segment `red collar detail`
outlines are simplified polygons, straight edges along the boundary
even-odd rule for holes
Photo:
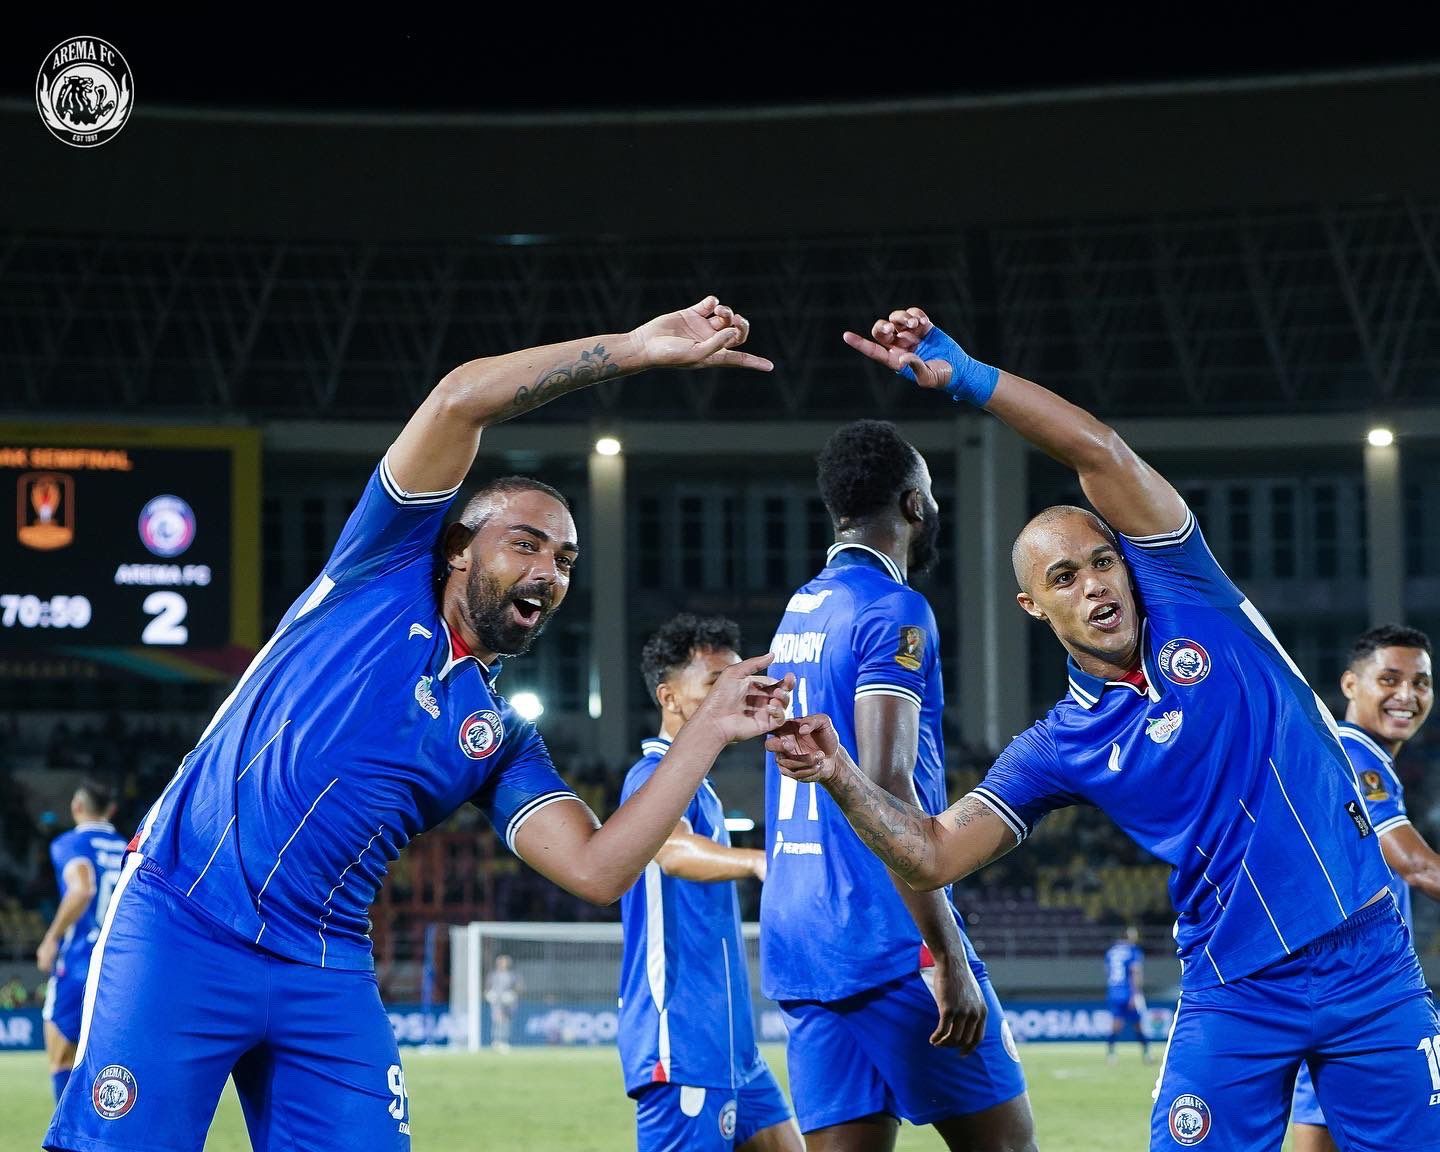
[[[1120,677],[1117,682],[1122,682],[1133,686],[1143,692],[1148,692],[1148,683],[1143,668],[1138,666]]]
[[[449,631],[451,645],[452,659],[457,660],[467,657],[473,657],[474,653],[469,650],[460,636],[458,630]]]

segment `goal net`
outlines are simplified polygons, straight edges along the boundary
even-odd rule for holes
[[[450,1010],[458,1032],[453,1041],[471,1050],[508,1045],[590,1045],[614,1043],[617,1031],[622,935],[619,923],[576,923],[475,922],[450,927]],[[759,995],[758,924],[743,925],[757,1040],[784,1040],[784,1025],[777,1007]]]

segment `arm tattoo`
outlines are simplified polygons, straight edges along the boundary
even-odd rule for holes
[[[888,867],[908,882],[920,879],[933,859],[933,849],[927,834],[928,816],[919,809],[892,795],[858,773],[848,773],[829,783],[829,789],[859,836]]]
[[[513,416],[532,410],[559,396],[619,374],[620,370],[603,344],[598,344],[591,350],[582,352],[578,360],[545,369],[533,384],[520,386],[512,400],[508,415]]]
[[[989,810],[983,803],[972,796],[968,795],[961,799],[950,816],[951,822],[957,830],[963,830],[973,823],[978,818],[987,814]]]

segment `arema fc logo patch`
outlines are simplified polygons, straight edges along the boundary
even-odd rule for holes
[[[1160,650],[1158,660],[1161,672],[1167,679],[1180,686],[1191,686],[1200,682],[1207,676],[1211,668],[1211,660],[1205,649],[1199,642],[1186,638],[1178,638],[1168,641]]]
[[[727,1141],[733,1139],[737,1125],[737,1105],[735,1100],[729,1100],[722,1106],[719,1116],[719,1128],[722,1138]]]
[[[1168,1119],[1171,1137],[1181,1146],[1188,1147],[1200,1144],[1207,1136],[1211,1127],[1211,1114],[1205,1102],[1199,1097],[1189,1093],[1176,1098],[1170,1107]]]
[[[127,124],[133,105],[134,88],[132,75],[124,58],[114,46],[94,36],[77,36],[58,43],[47,55],[36,80],[36,107],[46,128],[60,141],[77,148],[96,148],[112,139]]]
[[[473,713],[462,722],[458,734],[458,744],[467,757],[478,760],[487,758],[499,748],[504,734],[499,714],[493,710],[486,709]]]
[[[113,1064],[102,1068],[96,1077],[92,1087],[92,1100],[95,1110],[104,1120],[120,1119],[132,1109],[138,1096],[138,1085],[132,1073],[122,1065]]]

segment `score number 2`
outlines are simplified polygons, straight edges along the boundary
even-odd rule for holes
[[[189,610],[184,596],[172,591],[156,591],[147,596],[142,605],[143,611],[154,618],[144,628],[141,635],[141,642],[146,645],[182,645],[188,642],[188,629],[183,623]]]

